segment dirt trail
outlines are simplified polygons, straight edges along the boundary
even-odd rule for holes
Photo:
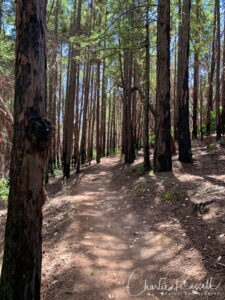
[[[43,299],[56,300],[89,299],[93,300],[106,299],[224,299],[224,289],[219,288],[215,290],[204,288],[200,291],[197,287],[186,289],[192,284],[202,284],[212,277],[214,286],[221,282],[221,287],[224,283],[224,267],[218,265],[215,273],[211,267],[220,253],[224,260],[224,250],[212,236],[208,245],[207,234],[212,232],[213,223],[207,228],[207,219],[192,214],[192,207],[188,202],[188,190],[193,192],[194,186],[190,186],[191,182],[185,182],[180,179],[180,187],[177,183],[177,177],[187,176],[188,170],[183,170],[183,176],[177,168],[178,176],[175,172],[157,177],[150,173],[149,177],[141,177],[136,174],[130,174],[118,156],[114,158],[103,159],[100,165],[95,165],[85,168],[79,176],[74,174],[63,186],[60,180],[53,182],[48,188],[50,198],[45,208],[44,229],[43,286],[42,293]],[[162,190],[162,184],[165,193],[173,185],[183,198],[173,202],[161,202]],[[196,175],[188,175],[192,181],[196,183]],[[202,250],[207,242],[206,253]],[[213,259],[213,263],[208,261],[207,256]],[[188,284],[182,284],[184,280],[188,280]],[[210,251],[211,244],[214,255]],[[176,289],[178,283],[180,288]]]
[[[173,164],[173,172],[156,174],[150,172],[143,176],[141,164],[143,157],[139,157],[133,166],[127,167],[120,160],[120,156],[101,159],[101,164],[85,167],[79,175],[73,174],[70,179],[63,183],[59,177],[52,181],[47,188],[49,198],[44,207],[43,238],[42,300],[97,300],[116,299],[120,300],[133,299],[189,299],[213,299],[224,300],[225,290],[225,174],[225,148],[218,147],[212,151],[207,151],[200,142],[196,142],[193,147],[194,157],[194,165],[180,164],[175,156]],[[4,229],[6,218],[6,208],[3,204],[0,208],[0,265],[3,247]],[[215,199],[207,208],[202,216],[192,209],[195,203]],[[211,277],[213,287],[220,285],[219,289],[211,289]]]

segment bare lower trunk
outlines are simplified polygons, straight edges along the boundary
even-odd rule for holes
[[[8,212],[5,236],[5,245],[2,272],[0,286],[0,300],[40,300],[42,250],[42,209],[45,199],[45,194],[43,188],[43,175],[46,156],[46,152],[52,132],[52,127],[50,122],[45,118],[46,114],[46,45],[45,37],[46,35],[46,1],[34,0],[26,1],[18,0],[16,12],[17,17],[16,22],[17,41],[16,42],[15,100],[14,107],[14,133],[10,175],[10,190],[8,202]]]

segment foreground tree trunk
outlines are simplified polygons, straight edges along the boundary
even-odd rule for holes
[[[46,112],[46,43],[45,39],[46,33],[46,1],[36,0],[25,1],[21,0],[17,0],[17,6],[16,13],[17,17],[16,24],[17,37],[16,48],[15,93],[14,116],[14,133],[10,175],[10,190],[8,202],[8,214],[5,235],[5,245],[2,272],[0,286],[0,300],[36,300],[40,299],[42,249],[42,208],[45,198],[45,194],[43,188],[43,179],[44,167],[46,156],[46,151],[52,132],[51,123],[45,118]]]
[[[180,45],[180,49],[178,57],[178,67],[177,90],[177,96],[179,100],[179,161],[188,163],[192,161],[191,144],[189,124],[189,91],[188,82],[189,74],[188,70],[189,62],[189,46],[190,18],[191,0],[184,0],[183,2],[182,19],[182,23],[179,38],[181,41]]]
[[[171,147],[170,142],[170,129],[171,125],[170,116],[170,0],[159,0],[158,7],[158,23],[157,46],[157,82],[156,101],[156,105],[155,140],[154,163],[154,171],[171,171],[172,169]]]

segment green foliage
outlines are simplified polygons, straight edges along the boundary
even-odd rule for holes
[[[54,170],[54,174],[57,178],[57,176],[62,176],[63,174],[63,173],[62,169],[56,169]]]
[[[155,134],[150,134],[149,137],[149,142],[150,146],[154,148],[155,144]]]
[[[6,202],[8,198],[9,190],[9,184],[8,180],[4,179],[1,179],[0,182],[0,198],[4,201]]]

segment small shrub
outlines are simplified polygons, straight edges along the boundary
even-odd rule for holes
[[[57,178],[57,176],[62,176],[63,174],[63,170],[61,169],[56,169],[54,170],[54,174]]]
[[[2,200],[6,202],[8,198],[9,190],[9,184],[8,180],[4,179],[0,179],[0,197]]]

